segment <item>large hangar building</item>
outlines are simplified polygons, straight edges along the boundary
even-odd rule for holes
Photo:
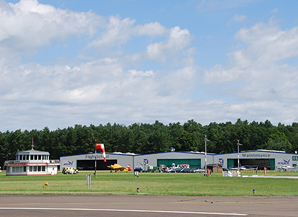
[[[109,170],[108,166],[116,163],[126,167],[129,164],[133,168],[139,167],[145,163],[154,166],[167,165],[165,166],[171,167],[174,162],[175,165],[184,164],[189,164],[191,168],[204,168],[205,164],[205,153],[201,152],[180,152],[173,151],[169,152],[155,153],[147,154],[119,153],[106,153],[107,162],[103,162],[103,156],[100,152],[96,154],[97,160],[97,170]],[[279,151],[259,150],[255,150],[253,151],[240,151],[239,156],[240,166],[251,167],[262,169],[266,168],[272,170],[285,166],[292,166],[294,167],[298,165],[298,157],[297,153],[288,153]],[[80,170],[94,170],[95,166],[95,153],[88,153],[79,155],[61,156],[60,159],[60,171],[65,167],[74,167]],[[238,164],[238,152],[233,153],[215,154],[207,153],[207,164],[220,164],[225,168],[237,168]]]
[[[296,167],[298,164],[298,157],[297,153],[288,153],[281,151],[259,150],[252,151],[243,151],[239,153],[240,166],[244,166],[248,168],[251,167],[255,168],[257,167],[262,170],[266,167],[267,169],[274,170],[283,166],[291,166]],[[226,168],[238,168],[238,152],[234,153],[218,154],[214,155],[214,162],[222,164]]]
[[[94,170],[95,168],[95,153],[85,153],[87,154],[72,155],[66,156],[62,156],[59,158],[63,161],[61,162],[60,163],[60,170],[61,172],[64,167],[74,167],[80,170]],[[133,165],[134,158],[135,154],[131,153],[125,153],[127,154],[119,153],[106,153],[106,162],[104,162],[103,154],[101,153],[96,153],[97,163],[97,169],[100,170],[107,170],[110,168],[106,167],[116,163],[121,165],[123,166],[127,166],[128,164]]]
[[[138,155],[134,157],[134,164],[138,166],[143,163],[145,163],[154,166],[167,165],[165,166],[171,167],[173,163],[177,166],[178,165],[183,164],[187,164],[192,168],[204,168],[205,162],[205,154],[200,152],[178,152],[172,151],[174,152],[155,153]],[[207,164],[211,163],[213,154],[207,154]]]
[[[122,166],[126,166],[129,164],[133,168],[141,166],[145,163],[153,166],[157,166],[162,165],[171,166],[174,162],[175,165],[184,164],[189,164],[191,168],[203,168],[205,164],[205,154],[200,152],[166,152],[162,153],[141,154],[141,155],[130,153],[106,153],[106,162],[104,162],[102,153],[96,153],[97,163],[97,170],[109,170],[108,166],[116,163]],[[80,170],[95,170],[95,153],[88,153],[86,154],[72,155],[60,157],[60,171],[65,167],[74,167]],[[213,154],[207,154],[207,164],[212,163],[213,159]]]

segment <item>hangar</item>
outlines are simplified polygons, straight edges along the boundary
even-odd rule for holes
[[[297,153],[287,153],[283,151],[265,150],[255,150],[253,151],[245,151],[239,152],[239,156],[240,166],[244,166],[247,168],[251,167],[256,168],[257,167],[262,170],[266,167],[267,169],[274,170],[283,166],[291,166],[296,167],[298,163],[298,157]],[[219,154],[214,155],[214,162],[222,164],[226,168],[233,168],[238,167],[238,154],[236,151],[235,153]]]
[[[126,167],[129,163],[133,169],[134,168],[146,164],[153,166],[165,165],[169,167],[175,162],[175,165],[182,164],[189,164],[191,168],[204,168],[205,162],[205,152],[181,152],[172,151],[168,152],[145,154],[121,153],[106,153],[107,162],[103,162],[103,156],[100,152],[96,154],[97,160],[97,170],[109,170],[108,166],[116,163]],[[254,150],[252,151],[243,151],[239,152],[239,156],[240,166],[253,167],[257,167],[260,169],[266,168],[272,170],[284,166],[298,166],[298,157],[297,153],[288,153],[280,151],[260,150]],[[95,160],[95,153],[88,153],[84,154],[63,156],[60,157],[60,171],[65,167],[75,167],[80,170],[94,170]],[[238,166],[238,151],[233,153],[229,153],[217,154],[207,153],[207,164],[220,164],[225,168],[233,168]]]
[[[100,170],[108,170],[110,169],[106,166],[109,166],[116,163],[121,165],[123,166],[127,166],[128,164],[133,165],[133,162],[135,154],[131,153],[125,153],[127,154],[119,153],[106,153],[106,162],[104,162],[103,154],[101,153],[89,153],[85,153],[87,154],[72,155],[66,156],[62,156],[59,158],[63,161],[61,162],[60,163],[60,170],[61,172],[64,167],[74,167],[78,169],[79,170],[94,170],[95,168],[95,157],[96,155],[97,163],[97,169]]]

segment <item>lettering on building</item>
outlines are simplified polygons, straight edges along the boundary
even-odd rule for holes
[[[281,159],[283,160],[278,160],[276,165],[279,166],[291,165],[290,164],[290,159]]]
[[[74,162],[75,161],[67,161],[69,162],[64,162],[63,165],[66,166],[72,166]]]
[[[270,154],[265,154],[261,153],[263,154],[258,153],[248,154],[243,153],[242,156],[242,157],[253,158],[269,158],[270,156]]]
[[[85,155],[85,159],[89,159],[90,160],[94,159],[95,161],[95,155],[93,154],[91,155]],[[101,154],[96,154],[96,158],[99,159],[103,158],[103,155]],[[109,155],[106,155],[106,158],[109,158]]]

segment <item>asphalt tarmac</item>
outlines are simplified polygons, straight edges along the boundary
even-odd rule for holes
[[[188,197],[166,196],[145,196],[141,195],[0,195],[0,216],[13,216],[32,217],[36,216],[51,217],[59,216],[68,217],[85,216],[83,217],[96,216],[106,216],[113,217],[117,216],[126,217],[132,217],[136,216],[149,217],[157,216],[170,217],[217,216],[298,216],[298,211],[296,207],[298,203],[298,197],[261,197],[257,196],[245,197]]]

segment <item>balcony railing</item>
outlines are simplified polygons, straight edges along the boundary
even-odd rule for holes
[[[60,160],[58,159],[54,159],[56,160],[11,160],[5,161],[5,164],[20,164],[35,163],[60,163]]]

